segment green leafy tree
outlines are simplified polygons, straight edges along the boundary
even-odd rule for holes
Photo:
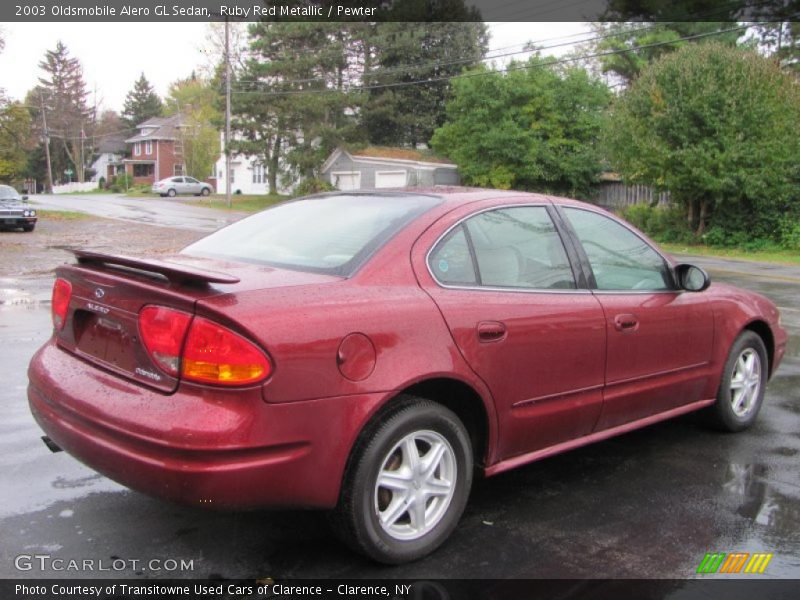
[[[219,91],[211,82],[198,77],[194,73],[189,77],[172,83],[169,88],[164,110],[167,115],[181,114],[183,118],[183,125],[180,130],[184,161],[187,174],[203,179],[213,172],[213,166],[219,155],[219,130],[222,118],[219,109]]]
[[[0,181],[9,182],[24,176],[28,160],[28,155],[35,145],[31,138],[31,118],[28,109],[18,102],[14,102],[0,106]]]
[[[602,168],[596,142],[602,126],[603,113],[612,96],[604,84],[590,77],[584,69],[573,67],[557,69],[546,65],[549,59],[534,55],[527,63],[512,63],[506,73],[480,68],[453,81],[453,96],[447,105],[447,122],[432,136],[433,149],[457,162],[464,182],[472,185],[565,193],[586,198],[591,195],[591,188]]]
[[[704,44],[685,47],[651,64],[613,106],[605,136],[611,164],[630,182],[654,185],[671,192],[672,198],[684,208],[687,220],[696,236],[700,236],[711,226],[729,235],[779,238],[782,218],[789,214],[797,214],[800,188],[800,135],[800,88],[794,79],[780,69],[776,62],[755,52],[716,44]]]
[[[124,103],[124,107],[122,113],[122,118],[124,122],[129,129],[133,129],[141,123],[153,117],[158,117],[163,115],[163,105],[162,101],[142,72],[139,78],[135,81],[134,86],[127,94]]]

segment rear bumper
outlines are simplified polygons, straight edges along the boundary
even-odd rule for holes
[[[342,397],[273,405],[262,401],[260,389],[221,393],[205,388],[180,388],[175,394],[165,395],[111,375],[63,351],[50,341],[34,356],[29,369],[28,397],[33,416],[51,439],[63,449],[92,468],[127,486],[157,497],[188,504],[222,508],[297,507],[331,508],[336,504],[346,460],[356,436],[382,396],[373,394]]]

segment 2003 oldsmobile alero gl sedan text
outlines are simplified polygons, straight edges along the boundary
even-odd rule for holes
[[[410,193],[337,193],[299,199],[258,213],[192,244],[176,256],[155,260],[77,251],[77,263],[58,268],[52,299],[54,335],[31,360],[28,395],[33,414],[52,441],[85,463],[125,485],[159,497],[210,507],[302,507],[330,509],[335,530],[349,545],[381,562],[398,563],[421,557],[439,546],[456,526],[469,495],[473,474],[490,475],[690,411],[704,410],[718,427],[735,432],[751,426],[763,401],[766,382],[781,361],[787,340],[776,305],[758,294],[710,282],[701,268],[674,262],[628,224],[596,207],[563,198],[491,190],[435,189]]]

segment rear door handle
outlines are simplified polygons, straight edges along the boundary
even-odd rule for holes
[[[485,321],[478,323],[477,329],[479,342],[490,342],[499,341],[505,338],[506,334],[506,327],[504,323],[495,321]]]
[[[615,328],[619,331],[628,332],[632,332],[638,330],[639,322],[635,315],[631,314],[620,314],[615,316],[614,321]]]

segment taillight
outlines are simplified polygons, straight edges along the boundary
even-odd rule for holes
[[[147,306],[139,313],[139,328],[143,343],[154,362],[163,370],[173,376],[177,376],[180,369],[181,350],[187,330],[192,318],[190,314],[162,307],[152,306]]]
[[[249,341],[235,333],[202,317],[195,317],[184,348],[182,374],[188,379],[200,382],[227,385],[240,385],[254,383],[264,379],[271,373],[271,364],[262,351]]]
[[[70,282],[61,278],[57,278],[54,285],[52,293],[51,309],[54,328],[58,331],[62,330],[65,323],[72,291],[72,286]]]
[[[140,312],[139,319],[140,332],[146,349],[156,364],[172,376],[182,375],[186,380],[221,385],[244,385],[259,382],[269,376],[272,366],[265,354],[254,344],[230,330],[202,317],[194,317],[184,312],[157,306],[147,306]]]

